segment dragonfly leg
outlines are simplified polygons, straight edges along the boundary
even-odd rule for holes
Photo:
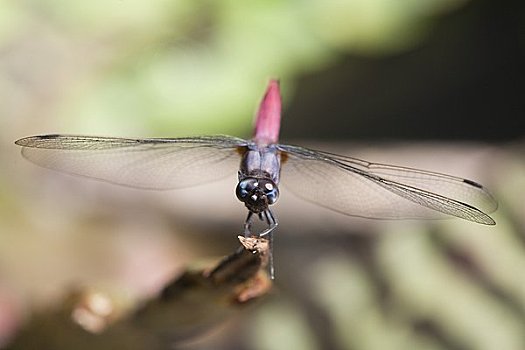
[[[274,269],[273,252],[273,232],[278,225],[278,223],[270,209],[269,209],[264,212],[265,218],[269,226],[267,229],[260,233],[259,237],[268,236],[269,248],[269,260],[268,264],[270,277],[273,280],[275,277]]]
[[[273,257],[273,232],[278,225],[278,223],[270,209],[258,214],[259,218],[260,219],[267,222],[269,227],[260,233],[254,236],[260,237],[264,237],[267,236],[269,247],[268,251],[269,255],[268,267],[271,280],[275,278],[274,272]],[[244,228],[244,237],[252,237],[254,235],[251,230],[253,218],[254,213],[250,211],[247,216],[245,221]]]
[[[248,237],[252,236],[251,227],[252,226],[253,212],[250,211],[247,216],[244,226],[244,236],[247,237]]]
[[[264,220],[268,223],[269,227],[260,233],[259,232],[259,237],[263,237],[267,235],[269,235],[270,237],[269,238],[271,239],[271,235],[272,231],[275,230],[278,225],[278,223],[270,209],[267,210],[263,212],[264,216]]]

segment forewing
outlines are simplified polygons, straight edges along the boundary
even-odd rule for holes
[[[18,140],[16,144],[22,146],[22,155],[35,164],[67,173],[84,176],[131,187],[151,189],[172,189],[188,187],[223,178],[228,175],[235,176],[239,165],[239,154],[237,150],[247,145],[245,140],[226,136],[162,139],[140,139],[63,135],[44,135],[28,137]]]
[[[438,213],[452,215],[483,224],[493,225],[494,221],[486,214],[495,210],[498,206],[492,196],[480,185],[469,180],[442,174],[403,167],[371,163],[357,159],[286,145],[279,145],[279,149],[284,152],[283,171],[281,176],[284,186],[297,195],[309,201],[347,215],[374,218],[390,219],[407,218],[429,218],[440,217]]]

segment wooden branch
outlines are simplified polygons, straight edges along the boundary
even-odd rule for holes
[[[269,292],[272,284],[267,272],[268,256],[268,243],[266,239],[238,237],[242,246],[211,269],[200,271],[187,271],[166,286],[157,297],[144,303],[140,308],[122,317],[116,317],[112,311],[112,303],[108,298],[97,292],[74,292],[66,299],[62,308],[38,314],[22,329],[8,349],[51,349],[55,350],[68,349],[164,349],[182,342],[195,339],[216,325],[228,319],[252,301],[260,298]]]

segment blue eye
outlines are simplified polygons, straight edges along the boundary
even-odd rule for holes
[[[236,192],[237,197],[241,200],[246,198],[249,192],[246,190],[245,186],[241,186],[241,184],[240,183],[237,187]]]
[[[268,180],[262,183],[261,184],[263,190],[265,195],[268,200],[268,204],[274,204],[277,200],[279,196],[279,192],[277,186],[272,182]]]
[[[277,188],[274,188],[274,189],[266,193],[266,197],[267,197],[269,205],[270,204],[274,204],[277,200],[279,196],[279,192],[278,192]]]
[[[238,183],[236,190],[236,195],[239,200],[243,201],[249,196],[250,192],[254,190],[256,187],[255,185],[258,181],[252,178],[246,178]]]

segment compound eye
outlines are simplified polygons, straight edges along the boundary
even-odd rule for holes
[[[236,189],[236,195],[239,200],[243,201],[247,198],[248,194],[248,192],[247,190],[243,188],[238,185]]]
[[[249,197],[250,193],[254,190],[256,186],[255,186],[257,182],[256,179],[251,178],[247,178],[239,182],[236,188],[236,195],[239,200],[243,202]]]
[[[268,193],[266,195],[269,204],[274,204],[277,200],[279,196],[279,193],[277,189],[275,187],[275,189]]]
[[[277,200],[279,196],[279,192],[277,186],[271,182],[268,182],[264,184],[264,191],[266,196],[268,200],[268,204],[274,204]]]

